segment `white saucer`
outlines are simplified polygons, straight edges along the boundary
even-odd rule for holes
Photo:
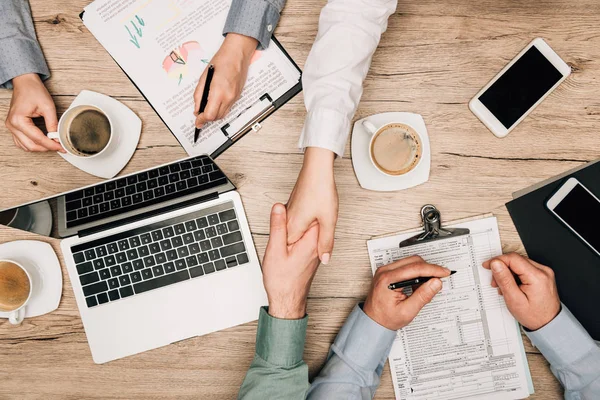
[[[69,108],[83,104],[96,106],[108,113],[113,124],[113,139],[108,149],[103,153],[95,157],[89,158],[76,157],[69,154],[57,153],[67,161],[78,168],[92,175],[108,179],[117,175],[127,164],[133,155],[137,147],[141,133],[141,120],[135,113],[122,103],[108,96],[87,90],[83,90],[75,99]]]
[[[25,318],[34,317],[52,312],[58,308],[62,293],[62,283],[63,285],[60,263],[52,247],[47,243],[39,241],[27,240],[22,240],[5,243],[0,245],[0,259],[14,260],[23,266],[29,273],[33,282],[33,290],[31,298],[26,308],[26,313]],[[0,312],[0,318],[8,318],[10,313]]]
[[[372,115],[366,118],[378,128],[388,123],[397,122],[411,126],[420,136],[423,148],[421,160],[413,170],[401,176],[390,176],[382,173],[371,163],[369,152],[369,145],[371,136],[362,125],[363,119],[356,121],[353,128],[351,144],[352,160],[355,172],[360,185],[365,189],[376,191],[393,191],[407,189],[426,182],[429,178],[431,158],[431,150],[426,126],[421,115],[407,112],[390,112]]]

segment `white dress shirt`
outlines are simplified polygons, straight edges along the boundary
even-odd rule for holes
[[[339,156],[343,156],[345,145],[350,132],[351,122],[361,98],[363,82],[368,72],[373,55],[379,43],[381,35],[387,28],[388,17],[396,10],[397,0],[329,0],[320,15],[318,34],[305,64],[302,81],[307,115],[299,143],[300,148],[319,147],[331,150]]]

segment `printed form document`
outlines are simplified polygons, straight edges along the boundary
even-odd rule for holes
[[[398,331],[389,358],[396,399],[416,400],[427,399],[523,399],[533,392],[533,386],[518,324],[509,312],[503,299],[491,285],[491,272],[480,266],[483,262],[502,253],[496,217],[489,217],[451,226],[470,229],[470,235],[451,237],[400,248],[399,242],[414,236],[418,231],[370,240],[368,246],[372,270],[402,258],[418,255],[428,262],[437,264],[458,272],[444,281],[443,288],[408,326]]]
[[[268,94],[272,100],[277,100],[299,83],[301,72],[273,40],[266,51],[256,51],[251,61],[247,80],[241,96],[224,119],[207,124],[202,130],[197,143],[193,142],[195,117],[193,95],[200,76],[224,40],[222,32],[232,0],[97,0],[85,7],[82,18],[85,25],[116,61],[147,99],[184,148],[189,155],[211,154],[226,142],[227,138],[220,129],[228,123],[238,126],[234,121],[249,109],[254,110],[264,95]]]

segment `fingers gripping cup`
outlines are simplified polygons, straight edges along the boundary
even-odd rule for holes
[[[410,126],[402,123],[392,123],[386,124],[378,128],[366,119],[362,123],[364,127],[371,136],[369,147],[369,155],[372,163],[381,173],[391,176],[398,176],[406,174],[416,168],[422,158],[423,146],[420,138],[416,131]]]

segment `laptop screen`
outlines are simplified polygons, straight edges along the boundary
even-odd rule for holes
[[[233,185],[210,157],[203,155],[174,162],[140,172],[113,179],[27,204],[0,211],[0,224],[49,237],[63,238],[98,229],[123,224],[161,212],[184,206],[217,196],[222,193],[235,189]]]

